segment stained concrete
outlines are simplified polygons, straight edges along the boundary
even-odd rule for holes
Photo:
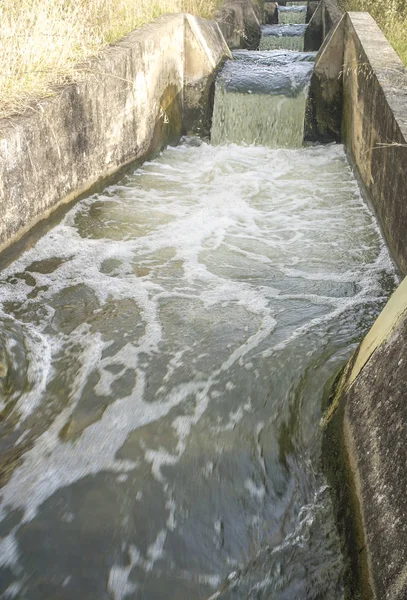
[[[32,106],[24,115],[0,121],[0,208],[2,216],[0,224],[0,251],[26,233],[38,220],[46,218],[61,202],[68,202],[86,191],[99,180],[106,177],[132,161],[142,159],[158,151],[167,143],[177,142],[184,129],[194,129],[194,120],[203,116],[208,103],[214,71],[230,53],[217,25],[189,15],[180,14],[162,17],[132,33],[94,59],[81,66],[83,77],[78,83],[61,88],[54,97],[43,100]]]
[[[335,142],[340,142],[342,137],[343,99],[343,80],[342,75],[346,18],[343,16],[330,36],[330,42],[322,46],[317,55],[308,95],[306,112],[305,137],[306,141],[316,141],[324,143]],[[322,4],[319,9],[322,13]]]
[[[323,40],[329,41],[329,37],[336,27],[341,19],[343,14],[338,5],[338,0],[322,0],[323,16],[322,14],[323,36]]]
[[[324,446],[325,456],[333,483],[343,504],[337,507],[342,519],[342,534],[349,535],[350,528],[360,535],[347,538],[353,568],[347,598],[367,598],[401,600],[407,599],[407,485],[406,476],[407,454],[407,412],[406,393],[407,359],[405,351],[407,340],[407,278],[394,294],[345,370],[327,420]],[[352,509],[352,519],[347,516],[348,532],[343,525],[344,510],[343,503]],[[346,468],[337,468],[345,460]],[[350,493],[344,498],[345,489]]]
[[[332,402],[326,416],[323,440],[323,461],[331,485],[346,563],[345,596],[347,600],[405,600],[407,596],[407,394],[407,367],[405,350],[407,342],[407,279],[405,279],[388,303],[376,322],[338,378],[331,397]],[[359,176],[361,185],[371,202],[394,258],[403,274],[407,274],[407,245],[404,240],[407,223],[407,74],[401,61],[369,13],[348,13],[341,18],[333,6],[326,12],[329,0],[322,0],[315,28],[321,23],[324,40],[316,58],[315,72],[311,83],[307,117],[307,132],[310,139],[343,141],[351,163]]]
[[[264,15],[263,22],[266,24],[278,24],[278,3],[276,2],[272,2],[268,1],[264,3],[263,7],[264,11]]]
[[[407,179],[404,174],[407,161],[407,73],[403,64],[369,13],[346,13],[328,36],[318,53],[310,86],[306,117],[305,140],[323,142],[344,141],[350,159],[372,203],[393,256],[402,273],[407,274],[407,246],[404,241],[407,224],[407,205],[403,200],[407,195]]]
[[[402,273],[407,274],[407,246],[405,239],[407,224],[407,179],[406,175],[407,155],[407,72],[399,57],[390,45],[372,17],[367,13],[347,13],[346,20],[343,66],[343,76],[344,102],[342,127],[343,139],[350,157],[358,172],[376,211],[387,242]]]
[[[236,49],[243,48],[251,50],[255,50],[259,48],[261,33],[261,26],[263,18],[262,11],[256,0],[225,0],[215,15],[215,19],[218,23],[224,37],[231,49]]]
[[[230,58],[232,57],[219,28],[215,26],[213,22],[188,15],[185,21],[184,56],[184,76],[183,97],[184,101],[183,112],[183,127],[190,133],[205,135],[210,133],[213,103],[214,84],[217,73],[225,57]]]
[[[308,26],[305,33],[304,40],[304,51],[309,52],[319,51],[323,41],[323,24],[322,20],[323,16],[323,3],[319,1],[311,16],[307,11],[307,18]]]

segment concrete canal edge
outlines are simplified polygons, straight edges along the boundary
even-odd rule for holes
[[[404,240],[407,220],[407,178],[404,171],[407,160],[407,70],[369,13],[346,13],[330,32],[317,55],[314,74],[311,82],[306,121],[306,138],[322,141],[343,141],[351,161],[372,203],[389,247],[398,266],[403,274],[407,274],[407,245]]]
[[[165,144],[178,141],[184,131],[194,130],[197,125],[208,126],[211,89],[217,69],[230,52],[217,24],[186,14],[164,16],[132,33],[103,52],[101,56],[80,66],[83,76],[79,82],[62,87],[55,97],[42,100],[21,116],[0,121],[0,251],[21,237],[39,221],[46,218],[58,205],[69,202],[88,190],[95,184],[133,161],[145,159],[163,148]]]
[[[350,600],[386,599],[403,600],[407,597],[407,401],[407,359],[405,350],[407,342],[407,277],[393,295],[354,355],[338,377],[331,396],[331,404],[324,421],[323,462],[330,483],[345,556],[348,563],[345,578],[346,598]],[[407,73],[399,58],[369,13],[346,13],[340,20],[336,18],[317,56],[315,71],[311,85],[309,110],[313,119],[307,126],[316,139],[342,141],[362,186],[373,206],[395,261],[403,274],[407,274],[407,246],[405,239],[407,216]],[[322,4],[313,16],[322,23]]]
[[[406,478],[407,452],[406,426],[407,420],[406,386],[407,370],[407,358],[405,350],[407,342],[407,277],[393,295],[337,381],[324,425],[323,460],[334,495],[334,501],[342,540],[348,562],[346,586],[348,599],[385,598],[391,600],[404,600],[407,596],[407,522],[405,517],[407,509]]]
[[[182,14],[163,17],[135,32],[106,50],[101,57],[83,65],[83,76],[80,82],[62,88],[55,97],[44,100],[21,116],[0,121],[0,250],[10,245],[62,203],[73,200],[97,183],[135,160],[143,160],[179,138],[182,132],[208,126],[210,119],[210,94],[217,69],[230,52],[217,23]],[[407,447],[406,358],[404,350],[407,339],[407,280],[403,281],[335,384],[329,411],[324,422],[323,461],[331,483],[343,544],[348,556],[347,597],[351,599],[385,598],[399,600],[407,598],[407,524],[406,515]],[[352,163],[374,207],[388,243],[402,272],[407,274],[407,245],[404,240],[407,220],[407,73],[373,19],[366,12],[341,15],[334,0],[322,0],[313,13],[306,42],[309,50],[316,49],[322,41],[311,86],[307,120],[307,137],[324,141],[343,140]],[[231,47],[254,46],[260,33],[260,14],[252,0],[226,0],[219,14],[220,26]]]

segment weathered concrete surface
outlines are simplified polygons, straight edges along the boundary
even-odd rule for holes
[[[278,22],[278,2],[274,2],[266,1],[263,6],[264,10],[264,17],[263,22],[266,24],[277,24]]]
[[[97,182],[127,164],[159,150],[168,142],[177,141],[185,125],[191,126],[194,118],[201,116],[202,106],[207,104],[212,75],[217,66],[229,52],[216,23],[204,21],[195,17],[179,14],[164,17],[134,32],[104,52],[100,58],[89,61],[82,69],[87,72],[79,83],[62,88],[56,97],[44,100],[20,117],[0,121],[0,250],[18,238],[62,202],[68,202],[84,192]]]
[[[226,0],[222,5],[215,15],[215,19],[218,23],[224,37],[230,48],[233,49],[245,48],[251,50],[255,50],[259,48],[261,33],[262,15],[262,11],[256,0]]]
[[[305,36],[304,45],[305,51],[317,51],[323,46],[327,45],[330,37],[336,28],[341,19],[343,14],[338,5],[337,0],[322,0],[318,3],[311,1],[308,3],[307,16],[307,23],[309,23]]]
[[[306,23],[310,22],[315,12],[316,12],[320,5],[320,0],[309,0],[307,6]]]
[[[353,572],[348,589],[348,598],[369,598],[395,600],[405,600],[407,593],[407,407],[406,397],[407,359],[405,350],[407,342],[407,278],[394,294],[353,358],[343,376],[328,422],[324,445],[325,458],[332,473],[335,486],[342,502],[342,532],[348,536],[351,529],[355,535],[346,541],[352,545]],[[344,504],[352,508],[352,516],[347,515],[348,531],[344,525]]]
[[[341,141],[342,134],[343,96],[343,80],[342,75],[344,48],[344,38],[346,21],[344,15],[330,36],[330,42],[322,46],[316,57],[315,68],[311,80],[307,102],[305,126],[305,140],[310,141],[318,141],[324,143]]]
[[[307,11],[308,26],[305,32],[304,41],[304,51],[309,52],[319,51],[323,41],[323,25],[322,21],[323,13],[323,3],[319,2],[311,17],[308,19],[309,15]]]
[[[376,211],[388,244],[397,263],[403,273],[407,274],[407,246],[406,242],[407,216],[407,179],[406,175],[407,155],[407,73],[400,59],[370,15],[366,13],[348,13],[346,19],[345,44],[343,74],[344,104],[343,117],[343,138],[352,161],[356,167]]]
[[[233,58],[219,28],[215,27],[213,22],[186,14],[184,46],[184,97],[183,126],[187,131],[192,133],[209,134],[212,116],[214,84],[218,68],[225,57]]]
[[[329,36],[334,30],[341,19],[343,14],[338,5],[338,0],[322,0],[323,8],[322,22],[323,26],[323,40],[327,40]]]
[[[332,403],[327,416],[323,441],[323,461],[331,484],[347,566],[345,577],[347,600],[405,600],[407,596],[407,360],[405,350],[407,342],[407,278],[395,293],[345,369],[334,390]],[[328,132],[334,140],[342,137],[349,156],[372,203],[394,258],[403,273],[407,274],[407,245],[404,240],[407,224],[407,73],[399,58],[368,13],[347,13],[325,40],[316,59],[315,75],[311,84],[309,107],[314,121],[307,126],[315,134],[314,139],[321,139]]]
[[[347,13],[325,41],[316,58],[315,69],[310,85],[305,127],[305,139],[311,141],[344,141],[348,154],[373,205],[393,256],[402,273],[407,274],[407,245],[404,240],[407,223],[407,178],[404,173],[407,162],[407,73],[401,61],[369,13]]]

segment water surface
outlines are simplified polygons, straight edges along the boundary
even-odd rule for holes
[[[320,471],[321,405],[325,387],[377,315],[394,283],[394,270],[372,215],[363,202],[341,146],[280,150],[250,146],[211,146],[190,140],[126,176],[120,183],[78,203],[63,220],[1,275],[1,385],[3,413],[1,448],[3,457],[0,523],[0,597],[30,600],[95,600],[243,598],[303,599],[342,598],[342,565],[328,494]]]

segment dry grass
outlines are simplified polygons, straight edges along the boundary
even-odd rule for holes
[[[189,12],[210,18],[220,0],[0,0],[0,118],[25,109],[33,99],[52,94],[52,86],[80,76],[74,66],[85,58],[96,54],[109,43],[116,41],[137,27],[167,12]]]
[[[340,0],[340,5],[343,10],[354,11],[367,11],[374,17],[390,42],[398,53],[405,65],[407,65],[407,4],[406,0],[387,0],[383,1],[375,0]]]

